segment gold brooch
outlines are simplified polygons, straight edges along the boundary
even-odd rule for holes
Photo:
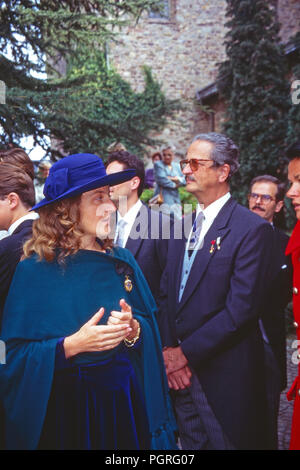
[[[127,292],[131,292],[133,287],[132,281],[131,280],[127,274],[125,277],[124,285],[125,289]]]

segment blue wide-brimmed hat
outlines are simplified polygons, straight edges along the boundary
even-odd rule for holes
[[[44,194],[45,198],[30,209],[35,210],[52,203],[67,198],[104,186],[111,186],[122,183],[131,179],[136,175],[135,169],[129,169],[107,175],[102,159],[96,155],[81,153],[67,156],[52,165],[44,186]]]

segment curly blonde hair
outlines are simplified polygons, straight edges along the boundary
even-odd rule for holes
[[[44,259],[49,262],[57,259],[62,264],[67,256],[77,253],[81,247],[81,239],[84,233],[80,228],[80,212],[79,208],[81,195],[69,198],[42,207],[38,210],[39,218],[34,221],[33,226],[32,237],[24,244],[23,249],[24,254],[23,259],[29,257],[33,254],[37,254],[40,261]],[[102,245],[104,249],[108,248],[112,248],[112,239],[102,240]]]

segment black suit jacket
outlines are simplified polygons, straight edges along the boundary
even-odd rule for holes
[[[173,346],[180,345],[190,365],[197,375],[212,409],[227,436],[237,449],[260,449],[266,447],[267,401],[265,386],[264,359],[264,349],[258,321],[265,278],[271,258],[273,239],[273,228],[260,217],[241,206],[231,198],[223,207],[215,219],[205,237],[203,247],[197,252],[181,301],[178,301],[178,295],[186,240],[170,240],[167,265],[162,279],[161,300],[159,315],[159,323],[163,346]],[[220,250],[217,249],[217,239],[220,239]]]
[[[286,248],[289,237],[283,232],[274,226],[274,246],[269,275],[268,273],[269,288],[266,289],[261,312],[261,316],[266,334],[279,366],[281,378],[281,388],[282,390],[287,386],[286,367],[286,342],[285,319],[285,309],[292,296],[292,266],[290,258],[285,255]]]
[[[6,298],[16,267],[23,253],[23,243],[31,236],[33,220],[26,220],[19,225],[11,235],[0,240],[0,327],[2,322],[2,316]],[[0,449],[5,449],[4,438],[4,412],[2,404],[0,402]]]
[[[169,239],[171,235],[173,223],[172,219],[158,211],[151,210],[144,204],[137,215],[125,247],[130,250],[140,267],[148,283],[155,300],[157,301],[159,293],[161,277],[166,264],[168,249]]]
[[[12,279],[17,265],[20,260],[22,253],[22,248],[25,241],[31,237],[33,220],[26,220],[19,225],[11,235],[0,240],[0,324],[1,324],[4,305],[9,288]]]

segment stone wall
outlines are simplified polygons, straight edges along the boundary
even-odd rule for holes
[[[180,99],[185,107],[158,137],[175,146],[179,155],[183,155],[193,136],[201,131],[208,130],[219,130],[223,117],[224,104],[213,104],[216,112],[213,122],[210,116],[204,113],[196,102],[195,96],[197,91],[214,82],[217,74],[217,64],[225,59],[224,36],[226,32],[225,23],[226,0],[169,0],[171,14],[169,19],[160,19],[150,18],[146,13],[137,24],[122,31],[117,44],[111,43],[109,47],[110,62],[115,68],[133,87],[137,91],[141,91],[144,85],[142,69],[143,64],[151,67],[154,76],[159,82],[167,97],[173,99]],[[281,34],[284,41],[299,27],[300,0],[277,0],[277,13],[282,26]]]
[[[300,27],[300,0],[277,0],[277,12],[278,20],[281,26],[280,35],[283,43],[287,43],[290,37],[294,35],[299,31]]]
[[[110,44],[110,61],[120,74],[131,83],[135,90],[141,91],[143,87],[143,76],[141,68],[144,64],[150,66],[156,79],[159,81],[166,96],[172,99],[180,99],[185,107],[184,111],[179,113],[160,136],[165,141],[174,145],[179,153],[185,152],[186,146],[196,131],[199,113],[195,100],[196,91],[204,87],[214,81],[217,73],[217,62],[223,61],[225,56],[223,41],[225,31],[224,24],[224,17],[226,4],[225,0],[208,1],[204,0],[171,0],[171,20],[150,19],[146,13],[137,24],[127,29],[122,35],[119,44]]]

